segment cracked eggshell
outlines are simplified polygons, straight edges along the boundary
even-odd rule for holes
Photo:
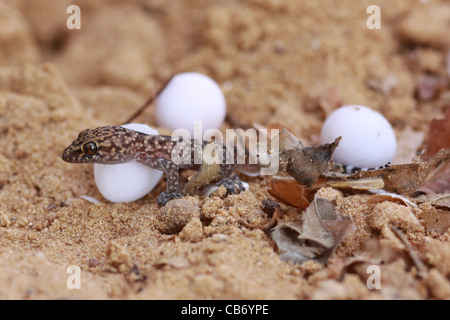
[[[209,129],[219,129],[223,123],[226,113],[226,101],[222,91],[218,84],[213,80],[207,76],[196,72],[188,72],[175,75],[156,99],[155,106],[155,116],[158,125],[169,129],[172,131],[178,129],[187,129],[193,138],[194,134],[194,121],[201,121],[202,129],[203,132]]]
[[[103,197],[112,202],[118,203],[123,202],[131,202],[140,199],[150,192],[159,182],[163,174],[161,171],[149,167],[136,161],[120,164],[94,164],[94,176],[97,187]],[[144,124],[134,123],[123,125],[123,127],[148,134],[158,134],[158,131]]]
[[[391,125],[383,115],[367,107],[358,105],[348,105],[340,108],[331,113],[326,120],[323,126],[321,134],[321,139],[322,143],[331,143],[337,136],[342,136],[342,140],[334,152],[332,157],[335,162],[342,165],[353,166],[360,168],[375,168],[386,164],[393,161],[396,153],[397,144],[395,134]]]

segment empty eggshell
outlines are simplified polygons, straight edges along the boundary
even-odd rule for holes
[[[348,105],[340,108],[331,113],[324,123],[321,134],[321,139],[322,143],[331,143],[337,136],[342,136],[342,140],[333,154],[333,160],[341,165],[352,166],[360,168],[377,168],[393,161],[396,153],[397,144],[395,134],[390,124],[384,116],[377,112],[367,107],[358,105]]]
[[[103,197],[112,202],[131,202],[139,199],[143,197],[147,194],[157,185],[161,178],[163,173],[160,171],[149,167],[136,161],[126,162],[128,163],[109,165],[111,164],[94,164],[94,176],[97,187]],[[148,134],[158,134],[158,131],[144,124],[133,123],[124,125],[123,127]]]
[[[194,72],[188,72],[175,75],[156,99],[155,106],[155,112],[156,120],[158,125],[172,130],[181,129],[187,129],[193,138],[194,134],[194,121],[201,121],[201,128],[203,132],[209,129],[216,128],[220,128],[225,118],[226,112],[226,102],[222,91],[218,84],[210,78],[202,74]]]

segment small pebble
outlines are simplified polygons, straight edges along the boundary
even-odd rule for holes
[[[395,134],[392,127],[383,115],[364,106],[354,105],[348,105],[340,108],[331,113],[324,123],[321,134],[321,139],[322,143],[330,143],[337,137],[342,136],[342,140],[334,152],[332,157],[335,162],[345,166],[351,166],[359,168],[375,168],[383,166],[393,161],[396,153],[397,144]]]
[[[155,224],[158,230],[163,234],[175,234],[181,231],[189,222],[191,218],[200,216],[200,209],[198,205],[198,201],[187,198],[183,198],[181,199],[175,199],[167,203],[167,205],[160,209],[160,211],[156,218]]]
[[[94,164],[94,176],[97,187],[103,197],[112,202],[118,203],[123,202],[131,202],[140,199],[150,192],[159,182],[163,174],[161,171],[149,167],[136,161],[132,161],[127,163],[110,165],[111,164]],[[123,125],[123,127],[148,134],[158,134],[158,131],[144,124],[135,123]]]
[[[155,113],[157,124],[172,131],[178,129],[187,129],[194,138],[194,121],[201,121],[201,129],[200,134],[208,129],[214,128],[219,129],[223,123],[226,113],[226,102],[222,91],[218,84],[210,78],[202,74],[194,72],[188,72],[175,75],[157,98],[155,104]]]

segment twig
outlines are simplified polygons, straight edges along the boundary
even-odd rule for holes
[[[400,230],[395,227],[392,227],[392,230],[394,233],[398,238],[404,245],[409,255],[412,260],[418,271],[418,276],[424,280],[427,276],[427,271],[425,265],[411,246],[407,239],[405,237],[401,232]]]
[[[125,121],[124,124],[130,123],[133,120],[142,114],[142,113],[146,108],[149,105],[157,98],[166,87],[171,80],[172,80],[175,75],[174,73],[158,90],[158,91],[149,98],[142,106]]]

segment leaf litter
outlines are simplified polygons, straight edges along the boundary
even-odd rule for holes
[[[303,214],[301,222],[288,222],[282,223],[275,227],[271,233],[271,237],[277,245],[282,260],[300,264],[311,259],[324,263],[334,251],[338,243],[349,234],[354,231],[355,226],[350,218],[336,213],[335,208],[336,203],[325,198],[316,195],[313,201]]]
[[[428,158],[417,156],[410,163],[394,165],[376,170],[360,171],[353,174],[345,174],[342,169],[331,160],[332,154],[339,143],[339,137],[333,143],[307,147],[303,146],[291,133],[281,130],[279,137],[280,151],[278,155],[284,173],[271,177],[269,183],[268,193],[283,203],[301,210],[305,210],[300,221],[279,222],[277,227],[272,230],[271,235],[279,250],[281,259],[300,264],[312,259],[318,262],[326,262],[341,240],[354,231],[355,226],[349,217],[338,215],[334,209],[334,204],[316,194],[319,189],[326,186],[330,186],[343,191],[364,192],[372,195],[367,203],[375,204],[387,201],[401,204],[413,208],[418,208],[416,199],[410,200],[412,193],[433,179],[441,168],[450,167],[450,148],[442,148]],[[431,206],[429,210],[424,210],[420,216],[429,231],[435,231],[443,235],[450,226],[448,212]],[[401,241],[406,243],[399,232],[394,232]],[[418,263],[414,253],[409,253],[417,265]],[[442,122],[435,122],[438,127]],[[412,250],[409,246],[407,252]]]

